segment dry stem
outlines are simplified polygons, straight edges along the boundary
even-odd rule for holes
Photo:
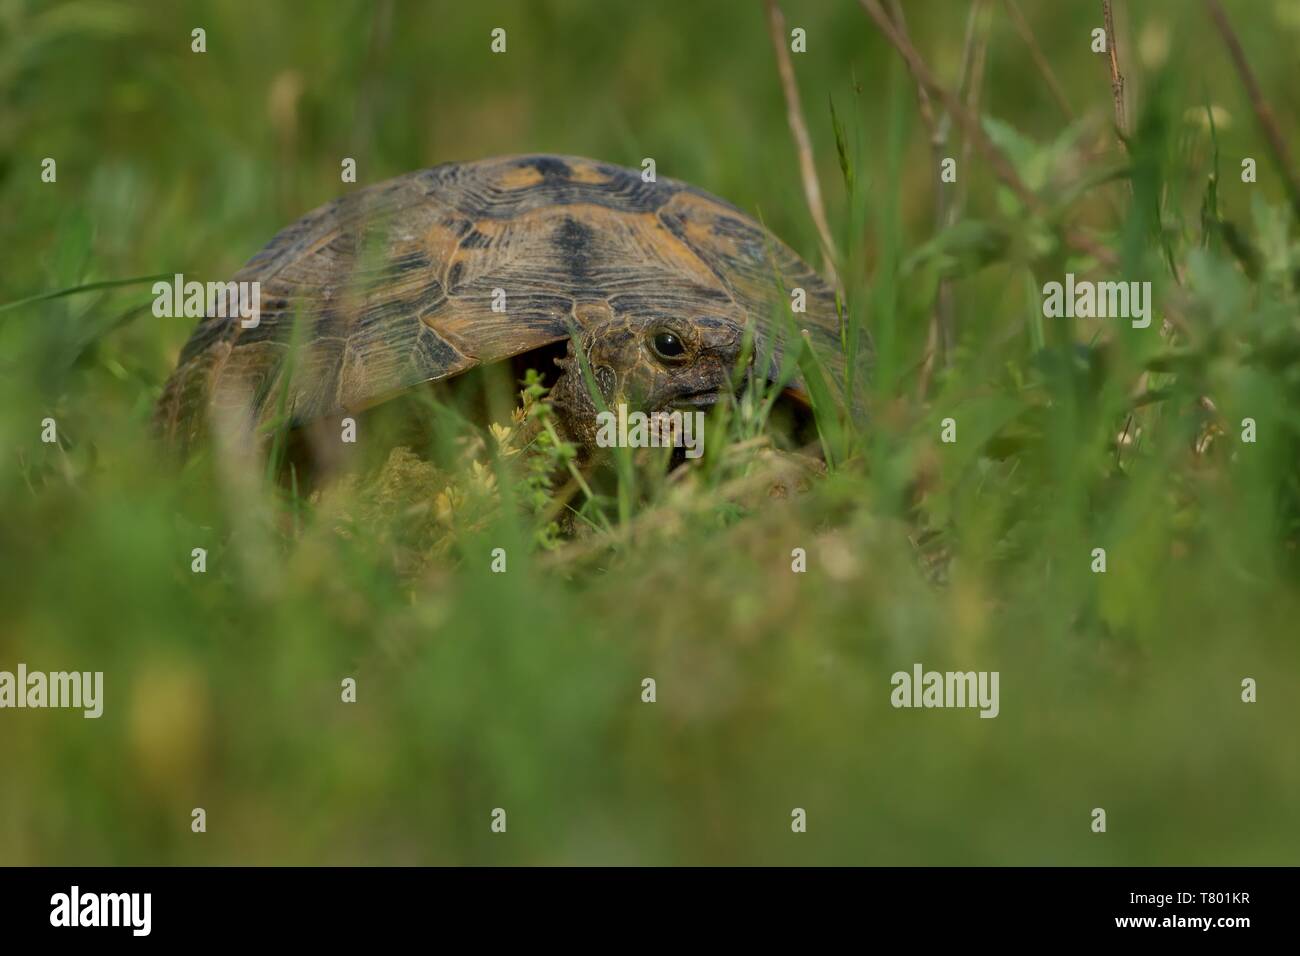
[[[827,276],[836,289],[842,291],[836,268],[837,256],[826,217],[810,139],[804,118],[788,47],[784,16],[775,0],[767,0],[768,24],[777,60],[779,74],[787,107],[787,117],[799,157],[802,182],[810,213],[820,237]]]
[[[1264,97],[1239,41],[1228,20],[1219,0],[1206,0],[1208,11],[1222,37],[1246,90],[1258,123],[1263,131],[1271,153],[1289,197],[1296,218],[1300,221],[1300,183],[1293,168],[1288,148],[1275,119],[1273,112]]]

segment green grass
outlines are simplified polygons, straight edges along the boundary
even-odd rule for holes
[[[788,24],[808,29],[809,53],[793,57],[844,278],[845,352],[875,343],[870,375],[813,389],[831,468],[823,476],[767,449],[763,418],[719,412],[704,461],[682,473],[630,462],[573,497],[575,535],[547,533],[559,488],[531,463],[563,461],[554,447],[507,457],[458,404],[412,395],[361,434],[361,478],[315,496],[205,453],[176,468],[150,440],[149,413],[192,322],[153,318],[145,275],[225,279],[285,224],[344,191],[338,163],[355,156],[362,184],[440,162],[538,150],[588,155],[686,180],[737,203],[814,263],[820,260],[760,4],[427,4],[35,3],[0,1],[0,307],[0,360],[0,668],[103,670],[105,714],[0,710],[0,863],[867,863],[1296,864],[1300,696],[1300,248],[1282,184],[1219,38],[1198,3],[1123,4],[1132,132],[1127,152],[1114,141],[1107,68],[1087,47],[1099,4],[1022,5],[1080,120],[1060,114],[1000,4],[991,4],[982,121],[1047,211],[1028,212],[952,129],[965,203],[951,228],[935,228],[933,160],[909,75],[855,3],[782,3]],[[1287,141],[1300,150],[1293,57],[1300,26],[1286,2],[1226,4]],[[1120,321],[1043,319],[1039,288],[1068,271],[1153,282],[1157,319],[1144,331]],[[892,709],[890,675],[920,662],[930,669],[1000,671],[1001,715]],[[963,51],[964,3],[908,4],[912,39],[951,86]],[[952,291],[955,347],[921,391],[928,324],[943,281]],[[1061,243],[1061,222],[1095,236],[1120,262],[1108,271]],[[415,421],[424,464],[381,471],[400,429]],[[502,423],[516,384],[482,379]],[[508,28],[508,54],[487,52],[494,26]],[[1259,183],[1239,182],[1242,156],[1258,160]],[[508,810],[508,834],[489,832],[492,808]],[[808,810],[808,833],[790,833],[791,808]],[[207,29],[208,53],[189,53],[193,27]],[[206,808],[208,833],[190,833],[191,808]],[[58,183],[39,181],[43,157],[58,159]],[[40,442],[43,418],[57,419],[59,443]],[[1108,833],[1090,832],[1092,808],[1107,809]],[[1242,678],[1258,681],[1258,703],[1240,702]],[[342,678],[358,680],[357,703],[340,702]],[[838,391],[859,395],[860,412],[836,408]],[[191,573],[191,549],[207,549],[207,573]],[[791,573],[793,548],[807,549],[808,573]],[[1107,573],[1089,571],[1095,547],[1107,549]],[[492,549],[506,549],[508,572],[491,573]],[[657,680],[657,703],[641,703],[643,678]],[[1241,419],[1255,419],[1258,441],[1241,442]]]

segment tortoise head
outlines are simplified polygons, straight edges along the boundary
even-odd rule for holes
[[[615,410],[622,403],[630,412],[705,411],[735,389],[733,381],[743,342],[743,323],[720,313],[680,316],[615,316],[608,314],[585,325],[576,345],[570,338],[567,357],[555,360],[562,371],[551,393],[554,406],[568,437],[590,455],[596,447],[598,405],[589,389],[576,349],[581,349],[595,386],[608,409]]]

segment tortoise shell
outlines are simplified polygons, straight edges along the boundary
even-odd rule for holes
[[[260,322],[246,329],[238,316],[203,318],[184,347],[156,411],[163,436],[185,446],[197,437],[211,408],[229,408],[254,425],[286,412],[293,424],[370,406],[420,383],[439,380],[566,339],[573,328],[618,315],[690,317],[700,309],[755,325],[755,354],[771,349],[773,377],[780,364],[795,286],[806,291],[806,313],[795,317],[836,380],[843,365],[833,291],[797,254],[733,206],[687,184],[664,178],[645,183],[640,172],[573,156],[530,155],[442,165],[375,184],[317,208],[278,234],[234,276],[234,282],[260,282]],[[805,394],[797,376],[789,388],[799,398]]]

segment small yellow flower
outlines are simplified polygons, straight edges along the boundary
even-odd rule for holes
[[[492,471],[478,461],[474,461],[471,466],[471,480],[477,490],[483,493],[490,493],[495,489],[496,479]]]
[[[489,430],[496,442],[500,453],[505,457],[509,457],[518,453],[519,449],[511,445],[514,429],[494,422],[489,425]]]
[[[437,518],[439,522],[448,525],[452,523],[454,511],[463,503],[463,496],[453,485],[449,485],[437,494],[434,504]]]

